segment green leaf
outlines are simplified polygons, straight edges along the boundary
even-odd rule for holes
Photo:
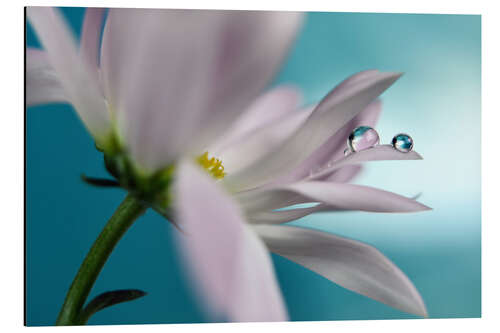
[[[77,320],[79,325],[85,325],[92,315],[99,311],[103,309],[117,304],[134,300],[142,297],[148,294],[143,291],[135,289],[128,289],[126,290],[117,290],[113,291],[105,292],[97,296],[91,301],[87,305],[80,313]]]

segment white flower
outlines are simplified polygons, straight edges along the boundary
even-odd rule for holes
[[[47,52],[27,50],[27,105],[55,101],[71,103],[109,161],[110,168],[123,186],[154,204],[161,197],[162,207],[172,209],[176,221],[184,232],[179,238],[190,269],[213,313],[235,321],[262,321],[287,320],[287,313],[275,276],[268,249],[308,268],[344,287],[406,312],[426,316],[425,305],[412,283],[394,264],[371,246],[314,230],[279,225],[317,211],[357,210],[379,212],[415,212],[429,209],[414,200],[378,189],[346,183],[358,173],[360,163],[373,160],[421,159],[416,151],[405,154],[383,145],[344,157],[345,137],[357,125],[374,125],[381,107],[377,97],[399,78],[400,74],[365,71],[352,76],[333,89],[317,106],[298,111],[299,95],[295,89],[282,86],[261,94],[278,68],[294,38],[301,20],[300,13],[286,12],[110,9],[99,50],[103,9],[88,9],[84,20],[80,51],[58,11],[50,8],[30,7],[27,14]],[[305,202],[318,202],[318,206],[286,210],[277,209]],[[158,179],[165,181],[165,186],[155,187]]]

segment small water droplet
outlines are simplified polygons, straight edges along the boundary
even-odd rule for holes
[[[353,130],[349,136],[348,141],[348,146],[350,151],[354,152],[363,150],[371,148],[379,144],[379,136],[377,132],[372,127],[366,126],[359,126]]]
[[[350,154],[351,152],[352,151],[348,148],[347,147],[344,151],[344,156],[346,156]]]
[[[414,143],[412,138],[407,134],[403,133],[402,133],[395,135],[392,140],[392,144],[394,148],[401,152],[405,153],[410,152],[413,148]]]

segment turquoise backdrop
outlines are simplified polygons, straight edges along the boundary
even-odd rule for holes
[[[294,223],[320,229],[369,243],[381,250],[409,276],[423,296],[431,318],[481,316],[481,226],[480,147],[481,38],[481,16],[463,15],[367,14],[357,13],[310,13],[298,38],[274,84],[285,82],[295,84],[302,88],[307,102],[317,101],[345,77],[361,70],[375,68],[386,71],[402,71],[406,74],[383,95],[384,109],[378,128],[383,143],[389,143],[394,134],[405,131],[413,136],[416,150],[424,156],[424,161],[374,162],[366,165],[364,172],[355,182],[386,189],[411,196],[422,192],[420,200],[435,209],[429,212],[410,214],[347,213],[310,216]],[[107,177],[100,154],[70,106],[55,104],[28,108],[26,115],[26,300],[28,325],[53,325],[70,283],[88,249],[104,224],[126,194],[123,190],[91,188],[80,180],[80,174]],[[193,323],[206,320],[184,278],[172,237],[176,231],[157,214],[149,212],[134,225],[115,250],[92,291],[92,296],[111,289],[138,288],[149,292],[145,298],[104,310],[90,319],[90,324]],[[280,257],[273,256],[277,274],[292,320],[337,320],[415,318],[342,288],[319,276]],[[64,8],[63,12],[78,36],[84,12],[83,8]],[[28,23],[27,46],[40,47],[39,42]]]

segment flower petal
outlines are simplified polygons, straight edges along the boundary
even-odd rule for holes
[[[361,125],[366,126],[375,127],[382,109],[382,105],[380,100],[376,100],[371,103],[361,112],[340,129],[310,155],[290,173],[277,180],[276,183],[289,183],[301,180],[308,176],[311,171],[327,166],[327,163],[344,157],[344,150],[347,145],[347,140],[353,129]],[[342,85],[340,92],[348,88]]]
[[[406,153],[401,152],[393,148],[392,145],[378,145],[376,147],[360,151],[346,156],[329,164],[324,168],[311,173],[306,179],[307,181],[312,180],[324,179],[330,176],[334,172],[346,166],[350,166],[370,161],[397,160],[419,160],[423,159],[421,155],[414,151]]]
[[[27,13],[28,17],[46,50],[47,57],[49,62],[54,69],[64,89],[66,95],[73,105],[75,109],[87,128],[97,141],[106,139],[110,129],[110,120],[102,93],[100,92],[98,83],[90,73],[89,69],[85,62],[81,59],[78,53],[76,42],[60,13],[55,9],[47,7],[27,7]]]
[[[294,36],[300,21],[299,13],[272,12],[140,9],[111,9],[105,27],[102,49],[102,68],[106,93],[118,116],[120,128],[134,158],[143,168],[153,170],[162,167],[186,151],[198,154],[219,136],[262,91],[275,72]]]
[[[379,251],[372,246],[326,233],[307,229],[285,226],[262,226],[254,227],[271,251],[297,263],[321,275],[345,288],[371,298],[402,311],[420,316],[427,317],[427,311],[422,298],[413,284],[402,271]]]
[[[230,321],[282,321],[288,318],[269,254],[261,241],[245,222],[237,205],[205,172],[187,162],[182,162],[179,167],[177,182],[175,186],[175,201],[176,218],[180,227],[184,231],[179,238],[180,244],[187,259],[187,265],[202,295],[215,315],[226,315]]]
[[[257,129],[262,128],[271,123],[296,110],[301,102],[302,96],[299,90],[293,86],[281,85],[269,91],[262,95],[243,113],[239,116],[233,125],[207,150],[216,155],[228,146],[240,140]]]
[[[98,70],[99,49],[101,36],[101,32],[104,16],[105,8],[87,8],[85,14],[82,27],[80,46],[80,51],[91,70],[97,74]]]
[[[215,151],[215,155],[220,157],[228,174],[236,173],[276,148],[289,138],[294,131],[303,124],[312,111],[312,108],[308,108],[294,112],[290,112],[273,121],[268,124],[254,130],[244,136],[237,139],[218,151]]]
[[[350,166],[346,166],[337,170],[333,172],[324,179],[335,183],[347,183],[351,181],[359,174],[362,169],[362,166],[358,165],[354,165]]]
[[[390,192],[370,187],[360,185],[319,181],[305,181],[292,184],[277,186],[273,188],[244,192],[237,194],[246,211],[250,212],[273,209],[272,205],[282,204],[281,199],[286,198],[286,192],[292,193],[302,198],[309,198],[309,200],[302,199],[302,202],[319,202],[334,206],[343,210],[354,210],[374,212],[413,212],[429,210],[432,209],[412,199]]]
[[[329,94],[330,101],[333,105],[341,101],[345,93],[349,91],[353,87],[358,84],[359,84],[368,79],[377,77],[381,73],[375,69],[371,69],[369,70],[365,70],[354,74],[349,77],[336,86],[334,90]]]
[[[286,171],[293,169],[330,137],[332,133],[335,133],[360,112],[371,102],[382,93],[400,77],[400,73],[378,73],[371,75],[364,79],[358,80],[353,84],[348,85],[342,90],[340,97],[335,89],[322,100],[302,127],[298,129],[294,135],[276,151],[270,153],[252,165],[237,174],[229,175],[227,182],[232,183],[232,187],[242,189],[254,188],[265,183]]]
[[[333,205],[341,209],[366,211],[375,212],[413,212],[430,210],[430,208],[412,199],[390,192],[370,187],[360,185],[340,183],[335,183],[315,181],[292,184],[286,187],[289,190],[311,198],[317,201]]]
[[[28,106],[47,103],[58,102],[66,103],[68,100],[64,91],[61,83],[54,70],[47,60],[47,56],[44,51],[31,48],[27,48],[26,53],[26,102]]]
[[[266,211],[256,212],[252,214],[248,217],[249,222],[253,224],[278,224],[285,223],[299,219],[313,213],[331,211],[340,211],[335,207],[323,204],[319,204],[311,207],[301,208],[289,209],[274,211]]]

